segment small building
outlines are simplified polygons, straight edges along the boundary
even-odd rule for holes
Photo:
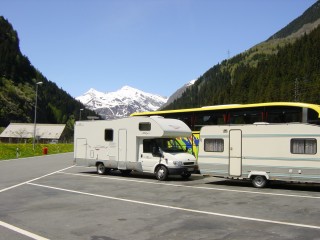
[[[4,142],[14,143],[19,142],[27,142],[28,140],[33,138],[34,132],[34,123],[10,123],[6,129],[0,134],[0,140]],[[52,142],[54,143],[58,142],[65,128],[65,124],[36,124],[36,132],[35,136],[38,142],[44,143],[48,143]]]

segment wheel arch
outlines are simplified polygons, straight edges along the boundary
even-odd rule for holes
[[[96,161],[95,164],[96,167],[101,163],[104,165],[103,161]]]
[[[270,177],[268,173],[264,171],[252,171],[248,174],[248,178],[251,179],[252,179],[256,176],[263,176],[268,180],[270,180]]]

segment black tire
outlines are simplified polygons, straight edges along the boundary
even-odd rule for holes
[[[97,166],[97,172],[99,175],[103,175],[106,174],[107,170],[103,163],[98,163]]]
[[[168,177],[168,171],[166,167],[165,166],[162,166],[158,167],[155,173],[156,177],[159,181],[165,181]]]
[[[188,179],[191,175],[191,173],[186,171],[187,172],[183,172],[181,175],[182,178],[184,179]]]
[[[265,177],[266,176],[256,175],[258,176],[254,176],[252,179],[252,182],[253,186],[257,188],[261,188],[265,187],[268,181]]]
[[[122,176],[128,176],[132,171],[133,170],[120,170]]]

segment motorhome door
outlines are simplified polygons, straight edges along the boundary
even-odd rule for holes
[[[237,130],[230,130],[229,135],[229,175],[232,176],[241,176],[242,168],[242,134],[241,130],[235,129]]]
[[[126,169],[127,155],[127,130],[125,129],[120,129],[118,133],[118,168],[121,169]]]
[[[77,138],[76,140],[75,157],[76,161],[78,165],[86,165],[87,163],[86,157],[87,153],[87,139],[83,138]]]

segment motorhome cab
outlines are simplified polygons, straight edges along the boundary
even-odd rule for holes
[[[190,177],[190,175],[198,170],[197,162],[195,157],[189,153],[185,146],[180,145],[176,138],[191,136],[191,130],[186,124],[179,120],[173,119],[167,119],[155,116],[156,117],[132,117],[114,120],[92,121],[79,121],[75,123],[74,148],[74,157],[77,165],[84,166],[96,166],[98,174],[104,174],[111,170],[119,170],[124,174],[128,174],[132,171],[154,173],[158,180],[166,180],[169,175],[180,175],[184,178]]]
[[[320,182],[320,153],[319,149],[320,135],[320,126],[300,123],[280,124],[275,124],[259,123],[261,124],[241,125],[224,125],[206,126],[201,129],[200,134],[198,161],[201,174],[206,174],[214,176],[238,179],[250,179],[255,187],[264,187],[268,180],[279,180],[301,182]]]

